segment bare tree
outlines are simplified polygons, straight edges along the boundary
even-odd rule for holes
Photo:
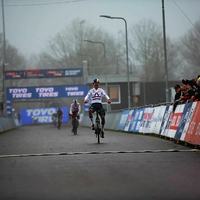
[[[182,58],[185,62],[183,64],[185,73],[184,74],[185,77],[190,78],[196,77],[196,75],[200,73],[200,19],[195,23],[195,27],[196,29],[193,28],[188,31],[180,40],[180,44],[179,46]]]
[[[133,26],[130,29],[129,39],[130,53],[130,60],[134,65],[136,69],[136,73],[142,74],[146,81],[160,81],[165,80],[164,55],[163,40],[163,36],[161,27],[154,22],[150,20],[144,20]],[[176,48],[176,46],[171,42],[169,38],[167,38],[168,65],[168,69],[169,77],[172,79],[176,77],[176,75],[174,72],[178,67]]]
[[[107,73],[115,74],[116,70],[114,72],[113,68],[116,68],[116,60],[117,45],[113,36],[110,35],[101,29],[100,28],[96,28],[92,25],[90,25],[87,21],[79,19],[73,20],[71,24],[49,41],[49,44],[45,53],[41,54],[40,58],[41,58],[42,63],[48,63],[49,66],[54,66],[54,68],[62,68],[83,67],[83,60],[87,60],[90,64],[90,70],[97,74],[101,74],[105,72],[102,69],[103,65],[105,65],[105,62],[108,70]],[[102,45],[93,43],[93,44],[85,42],[83,40],[90,40],[96,42],[102,42],[105,44],[106,58],[106,63],[104,60],[104,50]]]
[[[5,63],[5,71],[12,70],[18,70],[25,69],[26,61],[24,57],[18,52],[17,48],[14,47],[10,45],[8,41],[6,41],[6,61],[5,58],[2,56],[4,55],[3,42],[3,35],[4,34],[0,33],[0,58],[1,64],[4,63]],[[5,81],[4,83],[6,87],[16,86],[19,84],[17,84],[18,82],[17,81],[13,81],[8,83],[8,81]],[[2,84],[3,80],[3,68],[1,65],[0,72],[0,81]],[[3,88],[4,87],[0,87],[0,94],[2,94]],[[3,84],[0,85],[3,86]]]

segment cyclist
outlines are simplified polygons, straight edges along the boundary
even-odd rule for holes
[[[56,126],[57,113],[54,111],[51,117],[52,120],[54,125]]]
[[[72,126],[73,127],[73,126],[74,115],[77,115],[78,120],[79,119],[80,111],[81,113],[81,108],[80,103],[77,103],[79,102],[75,99],[74,98],[73,102],[70,107],[70,114],[72,117]],[[72,133],[73,132],[73,128],[72,127],[72,129]]]
[[[58,124],[57,128],[60,129],[63,116],[63,112],[61,108],[59,107],[57,111],[58,123]]]
[[[89,117],[91,121],[92,125],[92,130],[94,130],[93,113],[94,112],[97,110],[100,110],[101,122],[102,124],[101,137],[104,138],[104,134],[105,116],[105,112],[102,105],[102,96],[105,96],[108,101],[109,105],[111,102],[110,98],[101,87],[100,89],[99,87],[100,81],[99,79],[95,79],[94,78],[93,83],[94,88],[90,89],[84,100],[84,103],[87,103],[89,98],[91,98],[91,105],[89,109]]]

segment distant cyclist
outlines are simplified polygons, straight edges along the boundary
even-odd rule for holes
[[[75,99],[74,98],[73,102],[70,107],[70,114],[72,117],[72,125],[73,127],[74,114],[76,117],[76,114],[79,120],[80,111],[81,113],[81,108],[80,103],[77,103],[79,102]],[[72,127],[72,131],[73,133],[73,129]]]
[[[52,120],[54,125],[56,126],[57,117],[57,113],[54,111],[51,117]]]
[[[61,108],[59,107],[57,111],[58,124],[57,128],[60,129],[63,116],[63,112]]]
[[[101,122],[102,124],[101,137],[104,138],[104,134],[105,116],[105,112],[102,105],[102,97],[105,96],[109,104],[111,103],[110,97],[107,95],[103,89],[99,88],[100,81],[99,79],[95,79],[94,78],[93,83],[94,88],[90,89],[84,100],[84,103],[88,103],[88,99],[91,98],[91,105],[89,109],[89,117],[91,121],[92,125],[92,130],[94,130],[93,113],[94,112],[97,110],[100,110]]]

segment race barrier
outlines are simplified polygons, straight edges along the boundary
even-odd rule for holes
[[[17,125],[15,123],[14,119],[10,117],[0,117],[0,132],[7,131],[17,127]]]
[[[106,114],[106,123],[105,128],[111,130],[117,130],[121,131],[148,134],[154,134],[162,136],[166,138],[175,139],[173,140],[186,142],[193,145],[200,145],[200,101],[196,102],[192,102],[185,104],[181,104],[177,106],[175,112],[173,112],[173,105],[160,105],[143,108],[140,108],[115,112],[111,112]],[[83,115],[80,124],[84,126],[91,126],[91,122],[88,115]]]

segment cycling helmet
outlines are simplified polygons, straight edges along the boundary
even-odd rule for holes
[[[93,81],[93,85],[95,83],[100,83],[100,80],[98,79],[94,79]]]
[[[77,99],[74,99],[73,102],[75,104],[79,103],[78,102]]]

